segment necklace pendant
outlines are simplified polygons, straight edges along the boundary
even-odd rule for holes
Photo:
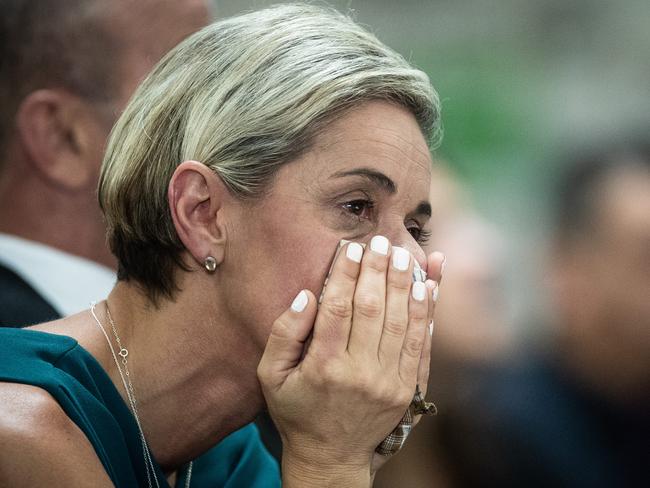
[[[128,350],[125,348],[121,348],[119,352],[118,351],[118,355],[124,358],[126,358],[128,355]]]

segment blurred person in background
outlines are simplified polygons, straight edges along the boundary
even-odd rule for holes
[[[559,185],[551,259],[547,263],[547,275],[554,307],[554,325],[550,344],[527,351],[511,364],[487,372],[473,395],[473,402],[455,418],[452,443],[456,464],[464,467],[457,473],[460,486],[526,486],[607,487],[647,486],[649,481],[650,452],[647,447],[650,436],[650,143],[644,142],[614,144],[571,161],[570,170]]]
[[[431,236],[424,247],[428,250],[439,249],[446,254],[444,297],[437,305],[435,325],[436,340],[432,347],[431,371],[436,372],[429,385],[430,396],[439,408],[436,419],[425,419],[410,437],[402,452],[378,474],[375,486],[381,488],[401,486],[415,488],[455,486],[454,472],[458,469],[446,446],[446,431],[452,427],[453,412],[463,403],[466,382],[472,380],[477,370],[503,362],[510,354],[514,346],[513,328],[509,326],[506,291],[504,287],[504,269],[507,246],[498,228],[474,209],[471,191],[445,161],[435,161],[432,170],[430,198],[434,212],[430,221]]]
[[[105,228],[97,202],[96,188],[100,165],[109,131],[137,85],[159,59],[183,38],[209,22],[209,9],[205,0],[166,1],[162,0],[3,0],[0,4],[0,188],[0,326],[21,326],[52,319],[87,308],[89,301],[106,296],[115,282],[114,259],[105,243]]]

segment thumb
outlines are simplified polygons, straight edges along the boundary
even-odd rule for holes
[[[293,301],[291,305],[273,324],[267,344],[257,370],[258,376],[264,389],[276,390],[281,387],[287,377],[300,362],[307,341],[313,328],[317,307],[315,296],[308,290],[302,290]]]

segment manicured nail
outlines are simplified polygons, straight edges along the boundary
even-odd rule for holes
[[[434,303],[437,303],[439,295],[439,286],[437,282],[435,280],[433,283],[432,296]]]
[[[346,256],[350,259],[355,262],[360,263],[362,258],[363,252],[363,247],[359,243],[353,242],[348,245],[346,252]]]
[[[425,283],[421,282],[414,282],[412,285],[412,295],[415,300],[419,301],[423,301],[425,297],[426,293],[426,287]]]
[[[392,251],[392,259],[394,268],[401,271],[405,271],[409,268],[410,260],[410,253],[406,249],[399,247],[393,246]]]
[[[433,320],[428,324],[429,335],[432,336],[434,327],[434,322]]]
[[[377,235],[372,238],[370,243],[370,247],[372,251],[376,252],[383,255],[387,255],[389,247],[389,242],[387,238],[383,236]]]
[[[295,312],[299,313],[303,311],[308,303],[308,296],[303,289],[295,298],[291,305],[291,309]]]

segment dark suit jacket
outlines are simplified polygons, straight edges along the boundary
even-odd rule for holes
[[[59,313],[25,281],[15,272],[0,264],[0,327],[22,327],[52,320],[60,317]]]

